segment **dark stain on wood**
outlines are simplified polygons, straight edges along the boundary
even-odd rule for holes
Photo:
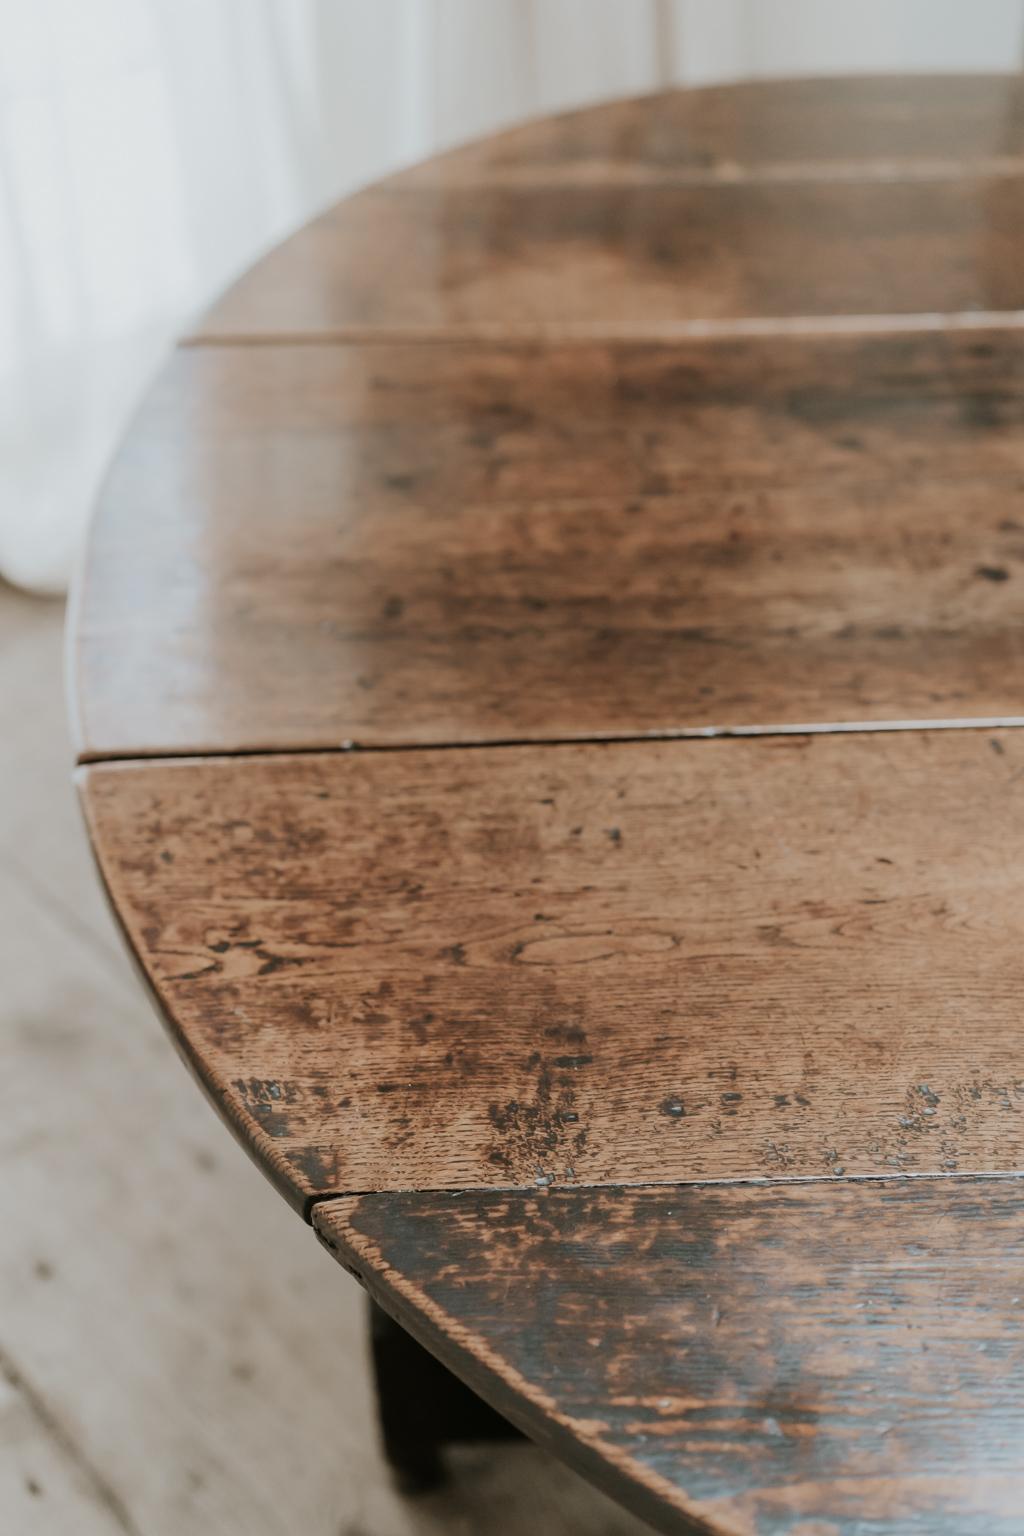
[[[1020,1061],[1021,923],[1024,918],[1024,737],[1015,732],[943,731],[389,754],[337,754],[92,767],[82,779],[86,811],[115,905],[170,1018],[221,1104],[243,1125],[258,1156],[272,1154],[296,1201],[340,1190],[1018,1170],[1024,1166],[1024,1069]]]
[[[371,1293],[503,1411],[668,1532],[710,1532],[749,1536],[1018,1536],[1024,1527],[1024,1208],[1017,1179],[926,1179],[832,1184],[374,1195],[318,1203],[313,1220],[338,1256],[354,1263]]]

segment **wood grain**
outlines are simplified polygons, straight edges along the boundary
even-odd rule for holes
[[[1024,343],[1016,334],[973,330],[960,334],[731,340],[665,346],[264,348],[187,351],[170,363],[125,442],[96,516],[77,616],[79,747],[85,756],[299,747],[566,738],[786,723],[1023,716],[1024,575]]]
[[[956,731],[487,750],[319,755],[93,767],[81,777],[87,817],[114,905],[180,1041],[218,1105],[293,1202],[336,1191],[1019,1170],[1024,1164],[1019,1006],[1024,975],[1024,734]]]
[[[528,185],[374,188],[340,204],[262,260],[243,277],[196,332],[196,337],[403,334],[421,338],[661,335],[696,325],[768,318],[1018,310],[1024,307],[1024,270],[1018,256],[1024,232],[1024,175],[1017,171],[937,180],[850,180],[702,185]]]
[[[1018,1180],[929,1179],[807,1185],[379,1195],[321,1202],[313,1217],[324,1241],[395,1315],[531,1433],[668,1532],[710,1532],[726,1536],[1019,1536],[1024,1526],[1024,1332],[1021,1325],[1024,1212]]]
[[[610,109],[603,107],[531,127],[416,168],[343,202],[254,266],[196,326],[199,339],[405,331],[420,335],[535,335],[579,330],[606,334],[748,318],[1020,309],[1024,303],[1024,271],[1018,257],[1024,219],[1020,83],[995,81],[857,82],[797,88],[787,83],[655,97]]]

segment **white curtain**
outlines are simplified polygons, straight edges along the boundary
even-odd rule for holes
[[[867,70],[1017,69],[1022,55],[1024,0],[709,0],[0,0],[0,573],[25,586],[56,590],[65,584],[101,472],[138,392],[182,321],[259,253],[323,204],[392,168],[516,118],[674,82],[696,83],[755,75]]]

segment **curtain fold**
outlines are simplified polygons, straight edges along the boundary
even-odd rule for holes
[[[1022,57],[1023,0],[863,0],[855,9],[844,0],[373,0],[36,0],[0,0],[0,574],[32,588],[59,589],[66,581],[98,482],[133,400],[185,318],[263,250],[325,203],[401,164],[521,117],[680,82],[861,69],[1017,69]]]

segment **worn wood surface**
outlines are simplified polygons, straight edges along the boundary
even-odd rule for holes
[[[93,767],[82,779],[86,810],[112,900],[174,1027],[218,1103],[292,1200],[347,1190],[1024,1169],[1019,1005],[1024,977],[1024,735],[951,731],[465,751],[317,755]]]
[[[234,332],[359,336],[387,329],[424,337],[642,333],[751,318],[1012,310],[1024,309],[1024,271],[1018,255],[1024,231],[1024,175],[1019,172],[924,180],[881,179],[700,185],[652,184],[642,188],[586,184],[376,189],[356,195],[263,260],[227,297],[199,334],[223,337]]]
[[[86,755],[572,737],[803,722],[1023,716],[1024,580],[1024,336],[975,330],[965,334],[732,340],[670,346],[269,348],[196,350],[179,353],[152,394],[110,477],[94,527],[77,624],[80,745]]]
[[[422,336],[638,332],[762,318],[1019,309],[1024,305],[1024,270],[1018,256],[1024,221],[1021,86],[1000,80],[838,84],[794,92],[786,83],[652,98],[617,109],[594,108],[416,168],[340,204],[253,267],[195,328],[201,339],[403,331]]]
[[[644,1512],[664,1531],[758,1536],[1019,1536],[1024,1526],[1024,1210],[1016,1180],[926,1179],[789,1185],[381,1195],[321,1202],[313,1216],[324,1241],[405,1324],[458,1362],[464,1375],[531,1431]]]
[[[1024,411],[1024,94],[1020,80],[787,84],[669,95],[535,124],[403,174],[342,204],[258,265],[216,307],[160,377],[113,468],[96,521],[75,627],[81,795],[112,901],[180,1047],[245,1146],[377,1297],[503,1410],[668,1531],[790,1536],[1023,1536],[1018,1299],[1024,829],[1024,736],[980,722],[1024,722],[1019,689]],[[779,726],[824,732],[687,742],[597,739]],[[835,726],[928,721],[976,727],[842,736]]]

